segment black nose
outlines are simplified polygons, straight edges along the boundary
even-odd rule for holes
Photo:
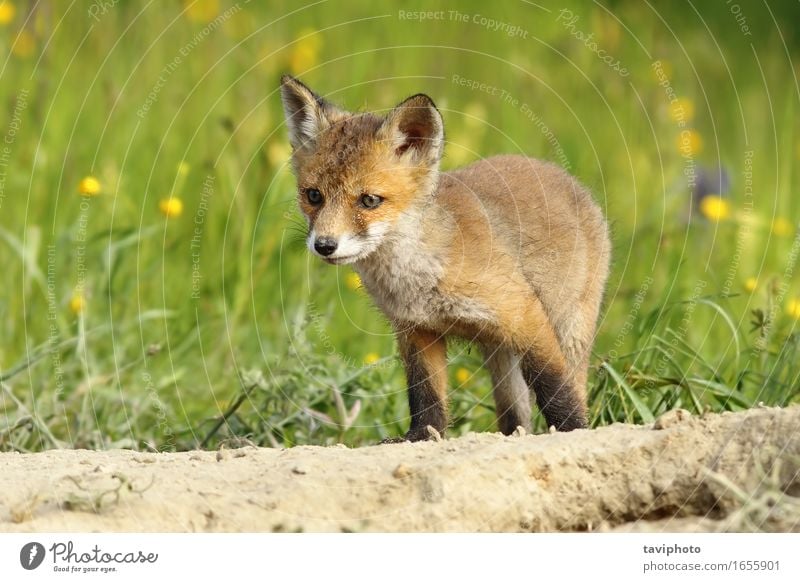
[[[318,237],[315,241],[314,246],[315,250],[322,256],[328,256],[335,252],[337,248],[337,244],[336,240],[330,237]]]

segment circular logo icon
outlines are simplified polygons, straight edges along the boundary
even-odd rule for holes
[[[27,570],[33,570],[40,566],[45,557],[45,549],[43,545],[37,542],[30,542],[23,546],[20,553],[20,562],[23,568]]]

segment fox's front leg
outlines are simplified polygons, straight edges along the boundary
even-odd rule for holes
[[[447,426],[447,383],[446,360],[446,340],[433,332],[416,328],[397,332],[400,351],[405,365],[408,387],[408,397],[411,419],[410,428],[404,438],[409,441],[427,440],[431,435],[428,426],[443,434]]]

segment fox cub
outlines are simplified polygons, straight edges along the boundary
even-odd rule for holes
[[[492,380],[499,429],[506,434],[531,424],[530,390],[548,425],[564,431],[587,427],[586,383],[589,355],[608,272],[610,245],[606,220],[587,189],[555,164],[515,155],[494,156],[448,173],[438,170],[445,143],[442,118],[431,98],[420,93],[405,100],[386,115],[350,113],[328,102],[295,78],[283,76],[281,89],[299,195],[299,205],[308,223],[307,247],[330,265],[351,264],[395,330],[406,371],[411,421],[405,439],[416,442],[444,432],[448,424],[447,407],[446,337],[459,337],[479,344]]]

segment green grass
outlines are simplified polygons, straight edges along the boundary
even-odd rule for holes
[[[277,87],[280,74],[291,71],[325,95],[354,109],[388,109],[406,96],[423,90],[434,98],[444,115],[448,138],[445,168],[497,153],[518,152],[562,163],[594,190],[613,226],[614,264],[592,362],[590,393],[593,424],[649,421],[666,409],[741,410],[761,402],[784,406],[800,401],[797,323],[790,303],[800,295],[797,258],[799,128],[797,70],[800,36],[789,24],[797,20],[797,5],[740,4],[753,35],[745,36],[725,6],[660,3],[567,4],[578,20],[568,29],[556,3],[403,3],[402,9],[444,10],[444,20],[420,22],[399,17],[398,8],[333,0],[314,4],[211,2],[210,18],[189,17],[180,3],[122,2],[91,18],[91,6],[17,4],[15,19],[0,28],[0,131],[13,142],[0,148],[0,259],[6,280],[0,299],[0,449],[26,451],[54,447],[181,449],[245,441],[272,446],[339,442],[357,446],[402,433],[407,423],[404,378],[388,326],[364,293],[348,286],[348,269],[329,267],[308,256],[286,161],[287,147]],[[494,429],[493,402],[477,350],[458,342],[451,346],[452,434]],[[684,170],[690,165],[712,169],[722,165],[730,175],[727,220],[707,220],[692,204]],[[671,116],[666,93],[651,64],[659,59],[677,96],[693,103],[694,118],[682,129]],[[589,35],[630,73],[621,77],[574,33]],[[687,161],[676,145],[682,130],[690,127],[703,139]],[[78,182],[88,174],[99,178],[103,191],[92,199],[78,196]],[[472,21],[476,13],[521,29],[515,37]],[[158,203],[171,195],[183,200],[183,213],[167,220]],[[454,75],[506,91],[500,94],[453,83]],[[751,150],[753,189],[747,192],[744,171]],[[744,287],[750,277],[759,279],[754,293]],[[83,297],[84,309],[75,314],[75,295]],[[468,22],[449,16],[455,8]],[[373,353],[379,363],[362,364]]]

